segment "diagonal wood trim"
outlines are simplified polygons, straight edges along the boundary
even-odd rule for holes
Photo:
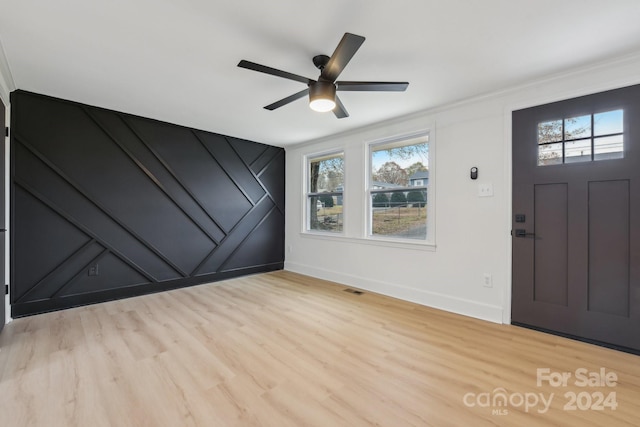
[[[237,151],[235,147],[231,144],[229,140],[225,137],[225,138],[229,144],[230,148],[234,151],[240,160],[244,163],[248,170],[254,177],[256,181],[262,188],[266,193],[268,197],[272,200],[282,215],[286,214],[282,210],[274,197],[269,190],[259,178],[258,174],[257,174],[252,170],[251,165],[248,164]],[[272,160],[276,158],[275,155]],[[284,156],[284,151],[282,153]]]
[[[234,184],[237,188],[242,193],[249,203],[251,203],[252,207],[256,204],[247,193],[246,191],[238,182],[227,170],[224,165],[219,162],[206,144],[202,140],[194,130],[191,130],[192,135],[197,139],[200,144],[209,154],[211,158],[221,169],[226,175]]]
[[[14,302],[21,302],[27,298],[32,291],[40,286],[51,278],[55,276],[61,268],[67,264],[73,259],[80,255],[88,248],[95,243],[97,243],[96,239],[92,238],[86,243],[80,247],[60,263],[52,270],[46,275],[23,293],[19,295],[14,296]]]
[[[252,214],[254,210],[258,208],[264,200],[268,198],[266,192],[261,199],[257,202],[253,209],[247,212],[236,224],[230,231],[228,235],[222,240],[220,245],[212,250],[202,261],[191,274],[194,275],[198,274],[202,269],[210,260],[217,252],[223,250],[228,240],[235,237],[236,230],[244,224],[246,218],[247,218]],[[244,241],[246,237],[241,240]],[[255,226],[251,229],[254,230]]]
[[[271,163],[281,152],[280,150],[274,150],[268,149],[251,164],[251,169],[253,172],[256,167],[257,169],[255,172],[256,176],[259,176],[262,172],[268,168]]]
[[[278,156],[282,154],[282,152],[274,150],[274,153],[270,158],[260,169],[256,174],[257,177],[260,177],[271,164]]]
[[[83,110],[92,121],[111,139],[113,143],[117,145],[146,176],[172,201],[174,205],[184,213],[185,217],[189,219],[194,225],[214,243],[218,245],[219,241],[201,224],[188,213],[184,208],[173,196],[167,189],[135,155],[114,137],[104,124],[101,123],[100,120],[93,115],[88,107],[83,107]]]
[[[95,240],[101,245],[107,248],[120,259],[145,277],[151,282],[156,283],[160,282],[155,277],[138,265],[132,260],[125,255],[116,248],[103,240],[89,229],[69,215],[67,215],[65,211],[60,208],[53,202],[26,183],[15,177],[13,178],[14,184],[19,186],[59,215]]]
[[[257,179],[259,179],[261,183],[262,182],[261,177],[265,172],[271,165],[273,161],[274,161],[280,156],[284,156],[284,151],[281,152],[276,152],[276,153],[266,165],[257,173],[256,174]],[[284,216],[284,212],[279,206],[279,205],[276,200],[272,195],[270,191],[265,187],[264,186],[265,189],[280,211]]]
[[[143,238],[130,227],[124,223],[107,208],[93,198],[89,196],[86,190],[67,175],[18,134],[14,133],[15,141],[19,143],[28,150],[66,182],[83,196],[87,200],[101,211],[143,245],[153,252],[157,257],[161,259],[169,266],[185,278],[189,275],[175,264],[171,260],[152,244]]]
[[[243,245],[248,239],[256,229],[257,229],[267,220],[274,210],[278,210],[275,205],[269,211],[260,221],[242,240],[231,253],[221,264],[219,268],[220,270],[224,271],[226,266],[230,259],[232,259],[235,254],[240,251]]]
[[[264,154],[269,150],[269,147],[265,147],[263,151],[249,164],[248,165],[250,170],[252,168],[255,163],[259,161]],[[230,145],[232,145],[231,143]]]
[[[183,189],[209,217],[224,234],[228,234],[229,232],[205,207],[199,199],[174,170],[163,158],[146,140],[136,129],[134,125],[125,117],[123,115],[119,115],[121,119],[136,136],[166,169],[176,181]]]
[[[58,297],[63,290],[71,285],[92,265],[97,263],[110,252],[105,248],[102,252],[93,258],[80,269],[70,280],[63,284],[52,294],[51,298]]]

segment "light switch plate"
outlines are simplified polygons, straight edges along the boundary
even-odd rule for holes
[[[482,184],[478,184],[478,196],[481,197],[489,197],[493,196],[493,187],[492,183],[480,183]]]

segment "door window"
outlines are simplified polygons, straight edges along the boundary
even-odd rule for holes
[[[545,166],[599,160],[616,159],[623,158],[624,148],[623,117],[625,112],[621,109],[604,112],[553,120],[538,123],[537,129],[538,157],[538,166]]]

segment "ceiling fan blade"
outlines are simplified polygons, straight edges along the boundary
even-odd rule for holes
[[[364,37],[349,33],[345,33],[343,37],[326,65],[321,73],[321,78],[329,81],[334,82],[360,47],[365,40]]]
[[[298,99],[308,95],[309,90],[308,88],[289,96],[271,104],[264,107],[265,109],[270,110],[274,110],[294,101]]]
[[[339,91],[405,91],[410,83],[407,82],[368,82],[346,81],[338,81],[336,83],[338,92]]]
[[[337,95],[336,94],[335,101],[336,105],[333,111],[335,115],[338,119],[349,117],[349,115],[341,101]]]
[[[309,84],[315,81],[314,80],[301,76],[291,73],[280,70],[245,60],[241,60],[238,64],[238,67],[244,68],[255,71],[288,79],[298,81],[302,83]]]

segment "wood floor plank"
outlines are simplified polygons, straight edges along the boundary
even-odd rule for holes
[[[18,319],[7,325],[0,337],[0,426],[25,427],[90,426],[230,426],[234,427],[367,426],[640,426],[640,357],[509,325],[498,325],[367,292],[360,295],[344,292],[345,286],[288,272],[280,271]],[[604,370],[617,376],[616,386],[576,385],[578,368],[590,375]],[[538,368],[554,374],[570,373],[566,385],[537,384]],[[618,407],[591,408],[600,395],[614,394]],[[569,406],[571,393],[576,396],[576,408]],[[508,398],[504,406],[498,397]],[[548,399],[548,408],[539,399]]]

